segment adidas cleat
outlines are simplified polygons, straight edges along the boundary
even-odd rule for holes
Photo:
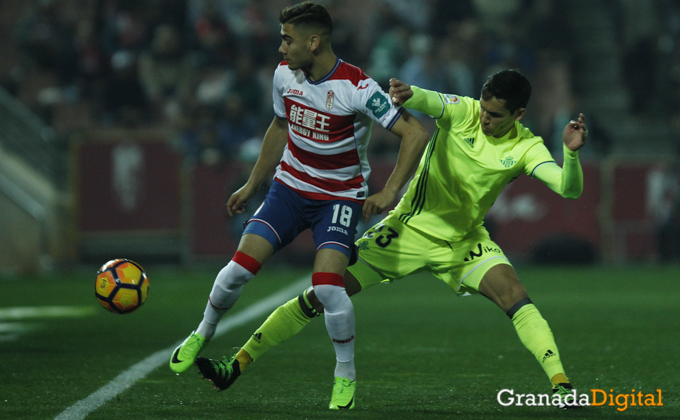
[[[192,332],[188,338],[173,351],[169,364],[171,370],[177,373],[181,373],[187,370],[194,362],[197,356],[205,344],[206,342],[205,338],[198,333]]]
[[[356,385],[356,381],[350,381],[349,379],[342,377],[335,377],[334,382],[331,400],[328,408],[333,410],[346,409],[354,409],[354,398]]]
[[[567,383],[561,383],[553,387],[553,395],[560,395],[560,403],[555,405],[557,407],[563,409],[575,409],[581,407],[578,402],[576,396],[576,392],[573,388],[571,384]]]
[[[230,387],[233,383],[241,374],[240,367],[238,360],[233,356],[229,362],[225,356],[222,361],[209,359],[202,357],[197,357],[195,363],[199,370],[199,374],[203,374],[203,378],[213,382],[213,387],[222,391]]]

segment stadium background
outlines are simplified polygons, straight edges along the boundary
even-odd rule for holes
[[[192,374],[176,376],[165,366],[170,352],[198,322],[216,272],[233,255],[244,218],[229,219],[224,201],[247,177],[271,117],[271,76],[280,59],[277,10],[294,2],[275,0],[1,0],[0,5],[0,394],[0,418],[63,418],[327,418],[333,356],[323,322],[313,321],[301,334],[262,357],[229,392],[216,395]],[[426,275],[369,290],[354,298],[357,321],[357,366],[361,379],[357,408],[344,416],[363,419],[440,418],[526,419],[531,418],[678,418],[680,395],[675,369],[678,353],[679,285],[680,3],[670,0],[324,0],[335,22],[334,48],[339,57],[359,66],[383,85],[393,76],[423,87],[476,97],[486,76],[499,68],[518,67],[534,82],[534,93],[525,122],[561,160],[559,130],[579,111],[587,114],[591,139],[580,155],[586,176],[583,197],[574,201],[561,199],[539,182],[522,176],[510,185],[494,205],[487,221],[494,238],[510,257],[555,334],[567,371],[579,390],[664,392],[664,407],[597,407],[574,414],[557,412],[550,407],[500,407],[495,398],[500,387],[535,393],[548,392],[545,375],[518,341],[505,316],[482,298],[455,299],[450,288]],[[203,355],[216,358],[243,343],[271,310],[309,284],[310,236],[303,236],[263,268],[221,325],[231,326],[228,335],[214,339]],[[93,295],[94,272],[105,260],[129,257],[144,265],[151,281],[150,300],[136,313],[118,317],[100,309]],[[398,145],[394,136],[376,127],[371,144],[372,184],[379,187],[389,174]],[[112,399],[100,406],[90,399],[104,394]],[[136,377],[126,389],[120,377]]]
[[[8,0],[0,3],[0,79],[3,88],[0,92],[0,205],[4,216],[0,222],[0,266],[3,273],[31,271],[122,255],[138,259],[190,264],[203,261],[223,262],[234,251],[244,218],[229,219],[223,206],[227,196],[245,181],[271,117],[271,73],[280,60],[277,14],[286,1],[152,0],[48,0],[30,1]],[[486,221],[498,243],[517,261],[646,262],[677,260],[680,189],[677,161],[680,127],[680,46],[680,7],[676,1],[443,0],[381,1],[326,1],[335,22],[334,49],[339,57],[359,66],[385,87],[391,76],[425,88],[476,97],[486,76],[499,68],[520,68],[535,84],[526,123],[561,160],[560,129],[579,112],[587,114],[591,137],[581,156],[586,173],[584,197],[575,202],[564,202],[539,184],[522,177],[501,196]],[[375,169],[371,185],[380,186],[389,174],[398,145],[394,136],[378,128],[373,135],[370,155]],[[287,261],[307,262],[312,251],[310,238],[304,235],[294,248],[283,252]],[[433,121],[421,118],[430,130]]]

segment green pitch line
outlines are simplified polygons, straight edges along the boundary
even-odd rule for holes
[[[89,396],[69,407],[56,417],[55,420],[75,420],[84,419],[87,415],[126,390],[155,369],[166,363],[171,353],[183,340],[180,340],[170,346],[153,354],[134,365],[116,377],[112,381]],[[268,313],[283,302],[297,294],[303,288],[309,285],[310,273],[285,288],[233,315],[226,318],[219,324],[214,338],[218,337],[257,318]]]

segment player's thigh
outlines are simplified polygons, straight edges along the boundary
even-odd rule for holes
[[[265,238],[256,234],[246,234],[241,237],[237,251],[243,253],[253,258],[261,265],[269,259],[274,254],[274,249],[271,243]]]
[[[339,250],[327,247],[318,250],[315,257],[314,268],[314,273],[322,272],[327,273],[334,273],[344,275],[348,265],[349,259],[346,255]]]
[[[368,230],[356,243],[358,250],[358,261],[348,268],[362,290],[384,281],[392,281],[421,270],[425,269],[428,241],[399,221],[397,217],[388,216],[388,217]]]
[[[510,263],[498,245],[491,240],[485,228],[479,227],[470,232],[462,239],[455,241],[445,242],[445,246],[439,245],[431,251],[431,272],[438,278],[444,281],[458,294],[478,293],[480,284],[486,273],[497,265],[507,265],[511,267]]]
[[[246,223],[244,235],[251,234],[259,236],[267,240],[275,252],[282,248],[294,240],[298,233],[308,227],[304,217],[304,210],[305,200],[298,195],[288,187],[274,180],[263,203]]]
[[[358,222],[361,215],[361,204],[350,200],[330,200],[325,202],[319,201],[308,207],[305,211],[305,218],[309,220],[317,253],[316,263],[322,262],[328,264],[341,261],[333,253],[325,251],[332,250],[340,252],[349,260],[352,255]],[[347,265],[345,261],[343,272]]]

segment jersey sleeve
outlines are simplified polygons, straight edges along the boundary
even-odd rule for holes
[[[368,76],[359,83],[354,98],[354,106],[356,110],[368,116],[388,130],[390,130],[394,124],[399,118],[404,109],[403,107],[395,107],[389,97],[375,81]]]
[[[470,118],[473,118],[474,99],[450,94],[445,94],[420,88],[416,86],[411,86],[413,93],[413,97],[408,100],[404,105],[406,108],[421,112],[439,120],[450,121],[451,126],[461,125],[465,125],[469,123]]]
[[[534,176],[546,184],[549,188],[562,196],[562,197],[575,199],[579,197],[583,190],[583,173],[578,156],[578,152],[571,151],[565,146],[563,146],[564,152],[564,163],[562,169],[557,165],[539,165],[534,171]]]
[[[282,76],[281,69],[286,67],[283,62],[279,66],[274,73],[272,95],[274,112],[277,118],[282,119],[286,119],[286,112],[285,103],[283,97],[283,85],[281,80],[280,80]]]
[[[536,143],[528,149],[525,155],[525,160],[524,173],[531,177],[535,177],[535,171],[539,166],[550,163],[555,164],[555,161],[551,154],[542,141],[536,141]]]

